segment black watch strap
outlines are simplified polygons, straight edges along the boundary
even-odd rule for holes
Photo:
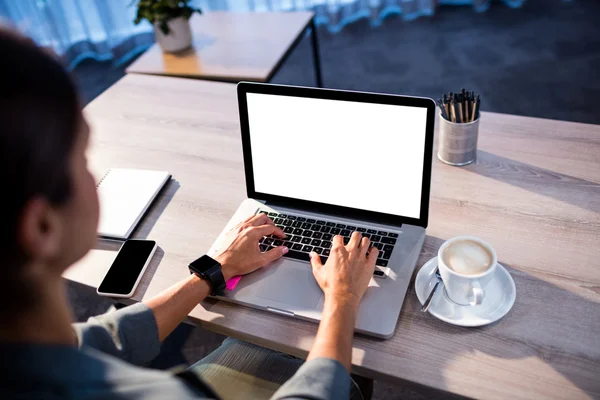
[[[202,279],[206,280],[211,287],[211,295],[222,295],[225,288],[226,284],[221,268],[221,265],[218,261],[207,255],[203,255],[203,256],[189,264],[190,273],[194,273]]]

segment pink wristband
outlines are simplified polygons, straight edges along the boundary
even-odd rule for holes
[[[235,276],[226,282],[226,289],[229,290],[234,290],[241,278],[241,276]]]

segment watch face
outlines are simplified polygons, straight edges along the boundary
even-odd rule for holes
[[[216,265],[218,265],[218,262],[210,257],[206,255],[204,255],[190,264],[191,269],[192,268],[199,273],[205,273],[209,270]]]

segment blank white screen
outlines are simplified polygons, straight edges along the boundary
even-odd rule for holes
[[[247,101],[251,148],[255,188],[258,192],[414,218],[420,218],[420,211],[427,108],[283,96],[247,93]]]

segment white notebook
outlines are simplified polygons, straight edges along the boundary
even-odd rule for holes
[[[112,238],[127,239],[130,235],[152,202],[171,176],[168,172],[131,169],[110,169],[97,185],[100,204],[100,219],[98,231],[99,236]]]

